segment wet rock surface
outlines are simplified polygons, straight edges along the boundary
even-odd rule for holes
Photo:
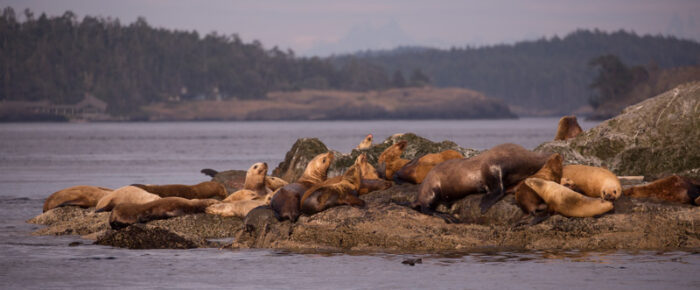
[[[672,174],[678,174],[697,178],[700,177],[700,146],[698,146],[700,138],[700,82],[691,82],[677,87],[663,94],[628,107],[619,115],[610,119],[574,138],[566,141],[546,142],[534,150],[536,151],[561,153],[567,163],[587,164],[597,166],[605,166],[618,175],[643,175],[647,181]]]

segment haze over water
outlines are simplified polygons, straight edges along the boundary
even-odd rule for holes
[[[44,199],[54,191],[73,185],[88,184],[115,188],[133,183],[178,183],[191,184],[208,180],[199,170],[206,167],[221,170],[246,169],[254,162],[266,161],[273,170],[298,137],[317,137],[332,149],[348,153],[366,134],[373,133],[376,144],[395,133],[412,132],[434,141],[451,140],[463,147],[484,149],[506,142],[517,143],[530,149],[553,138],[558,118],[509,120],[274,122],[121,123],[68,124],[64,123],[0,124],[0,288],[75,288],[90,289],[106,287],[133,288],[157,287],[168,288],[203,288],[216,286],[230,288],[398,288],[486,288],[513,289],[517,288],[560,289],[620,288],[637,289],[700,289],[700,256],[696,253],[617,252],[591,253],[572,252],[474,253],[465,256],[370,254],[299,254],[273,250],[229,250],[207,249],[179,250],[130,250],[92,245],[76,236],[36,237],[29,234],[41,226],[24,223],[28,219],[40,214]],[[413,267],[400,264],[404,258],[422,257],[424,262]],[[589,129],[597,123],[580,121],[583,129]],[[83,244],[76,247],[67,246],[75,240]]]

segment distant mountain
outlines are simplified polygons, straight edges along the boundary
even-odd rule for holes
[[[445,49],[412,49],[400,48],[389,51],[365,51],[350,55],[336,56],[331,59],[334,64],[341,66],[351,60],[364,60],[384,68],[389,72],[400,71],[405,75],[415,69],[421,69],[432,81],[433,85],[441,87],[461,87],[479,91],[502,100],[510,105],[518,115],[556,115],[565,114],[578,110],[587,105],[588,98],[591,93],[589,86],[596,72],[588,63],[591,59],[604,54],[614,54],[630,65],[654,65],[663,68],[700,65],[700,43],[664,36],[638,35],[632,32],[620,31],[608,33],[597,30],[578,30],[562,38],[556,37],[507,45]]]

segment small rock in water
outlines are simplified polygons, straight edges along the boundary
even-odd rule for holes
[[[83,244],[82,243],[77,241],[69,243],[70,244],[67,246],[72,247],[78,246]]]
[[[403,261],[402,260],[402,264],[406,264],[411,266],[415,266],[415,264],[422,264],[422,258],[417,258],[419,259],[407,259]]]

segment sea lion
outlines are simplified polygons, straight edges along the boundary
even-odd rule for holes
[[[109,193],[113,191],[112,189],[94,186],[80,185],[63,189],[53,193],[46,200],[43,206],[43,213],[56,207],[69,206],[79,206],[84,208],[93,207],[97,204],[99,200]]]
[[[295,223],[300,213],[300,200],[305,191],[317,184],[321,183],[327,179],[327,172],[334,157],[332,152],[318,154],[308,163],[301,177],[296,182],[288,184],[277,190],[272,199],[270,204],[276,216],[280,221],[288,219]]]
[[[268,176],[266,176],[264,181],[266,188],[267,188],[271,191],[275,191],[283,186],[288,184],[288,182],[278,177]]]
[[[257,207],[262,206],[269,205],[270,202],[274,194],[275,193],[271,192],[261,199],[253,200],[241,200],[233,202],[225,202],[214,204],[206,208],[206,213],[219,215],[227,217],[233,216],[243,218],[253,209]]]
[[[270,192],[271,192],[265,185],[265,178],[267,175],[268,165],[263,162],[256,163],[251,166],[246,173],[245,183],[243,189],[236,191],[223,200],[225,202],[231,202],[241,200],[246,200],[262,198]]]
[[[547,205],[541,197],[531,188],[521,181],[515,188],[515,198],[517,203],[524,212],[529,214],[534,218],[531,224],[535,224],[549,216],[547,209]],[[539,178],[543,180],[559,183],[561,180],[563,168],[561,155],[556,153],[551,155],[542,168],[528,178]]]
[[[572,115],[570,116],[565,116],[560,119],[558,125],[557,131],[554,139],[555,141],[560,140],[565,140],[576,137],[583,132],[577,121],[576,116]]]
[[[366,149],[372,146],[373,136],[372,134],[368,134],[363,140],[355,149]]]
[[[419,188],[419,192],[415,201],[411,204],[411,208],[418,209],[424,213],[443,218],[447,222],[458,222],[455,218],[449,215],[436,212],[434,208],[440,203],[449,203],[471,194],[486,193],[480,203],[481,212],[485,213],[489,208],[504,196],[507,188],[515,185],[524,179],[532,175],[544,165],[549,155],[536,153],[515,144],[508,143],[496,146],[471,158],[463,159],[454,159],[443,162],[435,166],[426,176]]]
[[[227,194],[225,187],[220,183],[211,181],[207,181],[194,185],[172,184],[166,185],[155,185],[133,184],[131,186],[138,187],[146,191],[157,195],[161,197],[180,197],[188,199],[198,199],[213,198],[222,199],[226,198]]]
[[[609,201],[589,197],[576,192],[558,183],[551,181],[547,181],[536,177],[534,178],[527,178],[524,182],[527,186],[533,189],[547,204],[552,210],[568,217],[589,217],[599,215],[607,212],[613,209],[613,203]]]
[[[305,192],[301,200],[301,212],[307,215],[311,215],[320,212],[329,208],[341,205],[364,206],[365,202],[361,199],[357,197],[361,181],[361,171],[358,165],[354,163],[343,175],[341,181],[332,183],[326,182],[314,186]]]
[[[373,191],[387,189],[391,187],[392,183],[383,179],[380,179],[375,168],[367,161],[366,153],[362,153],[356,158],[355,162],[359,167],[362,174],[362,178],[359,192],[359,195],[363,195]]]
[[[405,182],[416,184],[420,184],[431,169],[438,164],[451,159],[460,159],[464,157],[460,152],[453,150],[447,150],[437,153],[427,154],[421,157],[416,158],[412,160],[395,172],[392,179],[398,184]]]
[[[120,229],[135,223],[143,223],[154,220],[161,219],[165,219],[190,214],[203,213],[208,206],[221,202],[214,199],[187,199],[179,197],[165,197],[142,204],[126,203],[122,203],[115,206],[110,214],[109,221],[110,226],[114,229]]]
[[[623,193],[628,196],[636,198],[649,198],[659,200],[681,203],[685,203],[698,205],[698,198],[700,195],[700,183],[689,178],[674,175],[659,179],[648,184],[635,186],[625,189]]]
[[[584,165],[567,165],[563,167],[562,178],[566,178],[568,184],[569,183],[573,182],[573,188],[580,189],[583,194],[592,197],[598,197],[605,200],[614,201],[622,194],[622,188],[620,182],[615,174],[604,168]]]
[[[390,146],[382,152],[378,158],[378,163],[377,172],[380,178],[388,180],[392,180],[394,173],[409,162],[411,160],[400,158],[407,145],[407,141],[403,140],[394,144]]]
[[[111,211],[117,204],[127,203],[142,204],[162,198],[155,194],[150,193],[138,187],[132,186],[124,186],[113,191],[106,195],[98,201],[95,212]]]

